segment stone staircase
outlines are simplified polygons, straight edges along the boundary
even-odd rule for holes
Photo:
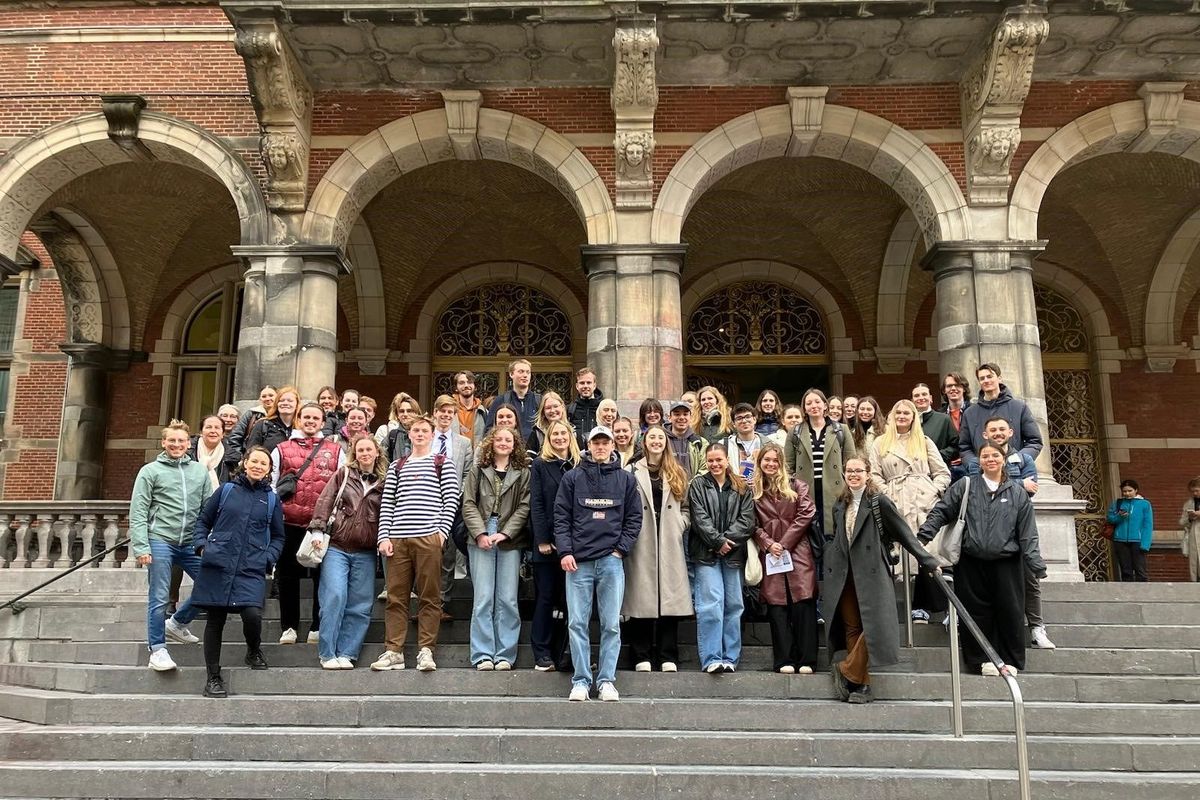
[[[204,676],[200,646],[171,645],[179,672],[159,675],[145,668],[144,610],[129,570],[129,589],[103,599],[81,592],[34,597],[22,615],[0,614],[0,739],[0,797],[145,798],[511,798],[529,796],[614,800],[625,798],[900,798],[934,796],[996,800],[1018,797],[1011,703],[1002,680],[964,675],[966,737],[952,736],[948,638],[940,625],[918,626],[916,647],[905,652],[905,662],[876,674],[876,703],[855,708],[832,700],[829,674],[786,676],[769,673],[769,634],[764,623],[745,624],[746,656],[737,675],[707,676],[696,669],[693,626],[684,625],[684,672],[675,675],[618,673],[621,703],[567,703],[568,675],[533,672],[524,646],[514,673],[476,673],[468,667],[466,595],[451,604],[457,621],[443,625],[437,673],[319,670],[313,645],[265,645],[268,672],[227,665],[228,700],[200,697]],[[1200,584],[1046,584],[1045,611],[1058,651],[1032,651],[1019,681],[1026,700],[1033,798],[1073,800],[1173,800],[1200,796]],[[244,650],[236,617],[226,628],[225,664],[240,665]],[[264,639],[273,642],[279,635],[277,603],[267,603]],[[371,660],[381,650],[382,626],[374,624],[363,657]]]

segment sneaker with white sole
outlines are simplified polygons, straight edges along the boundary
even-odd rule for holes
[[[193,644],[200,642],[199,638],[190,632],[186,626],[182,625],[175,621],[174,617],[171,617],[166,620],[165,627],[165,633],[166,637],[180,643]]]
[[[437,666],[433,656],[432,649],[425,647],[419,650],[417,658],[417,670],[423,672],[429,672],[437,670]]]
[[[401,670],[405,669],[404,653],[395,651],[386,651],[369,667],[374,671],[380,671]]]
[[[652,667],[651,662],[647,661],[638,662],[635,666],[635,671],[637,672],[648,673],[652,671]]]
[[[339,663],[340,669],[347,670],[351,670],[355,668],[355,666],[351,659],[347,657],[338,657],[337,660]]]
[[[723,663],[719,661],[715,661],[704,667],[704,672],[711,674],[721,674],[723,671]]]
[[[321,669],[330,670],[339,670],[343,668],[339,659],[334,658],[320,661]]]
[[[790,675],[795,673],[795,667],[791,665],[784,665],[778,669],[778,673]]]
[[[805,675],[810,675],[814,674],[814,669],[810,666],[802,666],[797,669],[798,674]]]
[[[307,636],[306,640],[308,644],[315,644],[319,643],[319,630],[310,630]]]
[[[992,662],[984,662],[981,666],[981,675],[991,677],[998,677],[1000,673],[997,667]]]
[[[177,669],[176,663],[174,662],[166,648],[161,648],[151,652],[148,665],[150,669],[161,672],[170,671]]]
[[[1004,671],[1010,675],[1015,678],[1019,675],[1019,671],[1017,667],[1005,664],[1004,667]]]
[[[610,702],[619,701],[620,697],[618,692],[613,684],[609,682],[600,683],[598,694],[601,701],[606,701]]]
[[[586,684],[578,683],[580,684],[573,684],[568,697],[568,701],[576,701],[576,702],[589,700],[590,695],[589,688]]]
[[[676,673],[678,670],[677,664],[674,662],[663,662],[660,670],[664,673]]]
[[[377,595],[376,599],[382,601],[386,601],[388,594],[386,588]]]
[[[911,613],[911,618],[914,624],[928,624],[930,620],[930,614],[925,609],[913,609]]]
[[[492,671],[495,669],[495,665],[492,661],[488,660],[484,660],[479,662],[475,665],[476,671]]]
[[[513,669],[513,665],[507,661],[502,660],[495,662],[494,667],[495,671],[510,671]]]
[[[283,631],[279,639],[279,644],[286,645],[295,644],[297,641],[297,634],[296,630],[292,628],[288,628]]]
[[[1031,635],[1032,645],[1034,648],[1054,650],[1057,646],[1049,639],[1046,630],[1044,626],[1037,626],[1032,628]]]

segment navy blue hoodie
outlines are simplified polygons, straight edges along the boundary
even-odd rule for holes
[[[559,556],[573,555],[577,562],[596,560],[616,551],[627,557],[642,527],[642,506],[634,477],[621,468],[619,455],[615,455],[607,464],[597,464],[589,455],[585,455],[578,467],[567,472],[560,483],[554,506],[554,527],[555,543]]]

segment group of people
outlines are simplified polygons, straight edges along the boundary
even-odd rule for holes
[[[163,453],[139,472],[131,503],[132,554],[149,572],[148,636],[151,669],[175,669],[165,642],[199,642],[186,626],[204,609],[208,697],[226,696],[220,665],[221,632],[230,612],[242,616],[249,667],[263,669],[261,611],[272,569],[279,596],[282,645],[298,642],[301,580],[314,582],[308,638],[323,669],[352,669],[358,663],[373,609],[377,557],[385,574],[385,650],[369,665],[374,671],[404,670],[411,595],[416,597],[417,670],[434,671],[438,636],[457,569],[468,565],[473,594],[469,658],[476,671],[506,671],[516,667],[521,624],[517,601],[522,563],[528,560],[535,594],[530,639],[534,670],[571,672],[570,700],[617,700],[616,667],[623,641],[638,672],[679,670],[678,622],[695,615],[700,670],[712,674],[734,672],[740,664],[746,576],[756,585],[771,631],[774,671],[810,675],[816,668],[820,627],[825,621],[831,652],[846,651],[832,666],[837,696],[856,704],[872,700],[870,669],[900,659],[893,566],[901,550],[916,562],[913,621],[924,624],[947,605],[933,577],[941,567],[924,545],[963,515],[962,555],[953,568],[956,591],[1011,670],[1024,669],[1027,620],[1034,646],[1051,647],[1040,614],[1038,579],[1045,576],[1030,497],[1038,490],[1034,459],[1043,445],[1028,408],[1001,383],[999,366],[983,363],[975,373],[981,390],[972,403],[967,378],[951,372],[943,381],[941,411],[924,383],[886,410],[872,397],[829,397],[814,387],[792,406],[770,391],[733,406],[711,385],[672,401],[644,399],[634,420],[601,394],[591,368],[577,372],[575,399],[534,392],[531,364],[519,359],[509,367],[509,390],[484,404],[476,395],[474,374],[457,373],[454,394],[436,397],[430,415],[407,393],[397,393],[374,433],[375,402],[352,390],[321,389],[315,402],[305,402],[295,387],[263,388],[258,406],[240,415],[230,406],[201,421],[200,435],[189,440],[187,424],[173,420],[163,431]],[[167,614],[173,565],[194,578],[192,595]],[[969,668],[988,674],[997,670],[968,635],[962,653]],[[589,631],[594,606],[600,622],[595,673]],[[319,566],[303,567],[295,554],[303,548]]]

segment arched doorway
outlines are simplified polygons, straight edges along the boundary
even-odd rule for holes
[[[784,397],[798,398],[807,387],[829,385],[828,342],[821,313],[809,298],[792,288],[773,281],[749,280],[727,285],[707,295],[692,310],[687,320],[684,358],[686,387],[693,390],[705,385],[717,386],[730,402],[753,402],[762,389],[771,388]]]

